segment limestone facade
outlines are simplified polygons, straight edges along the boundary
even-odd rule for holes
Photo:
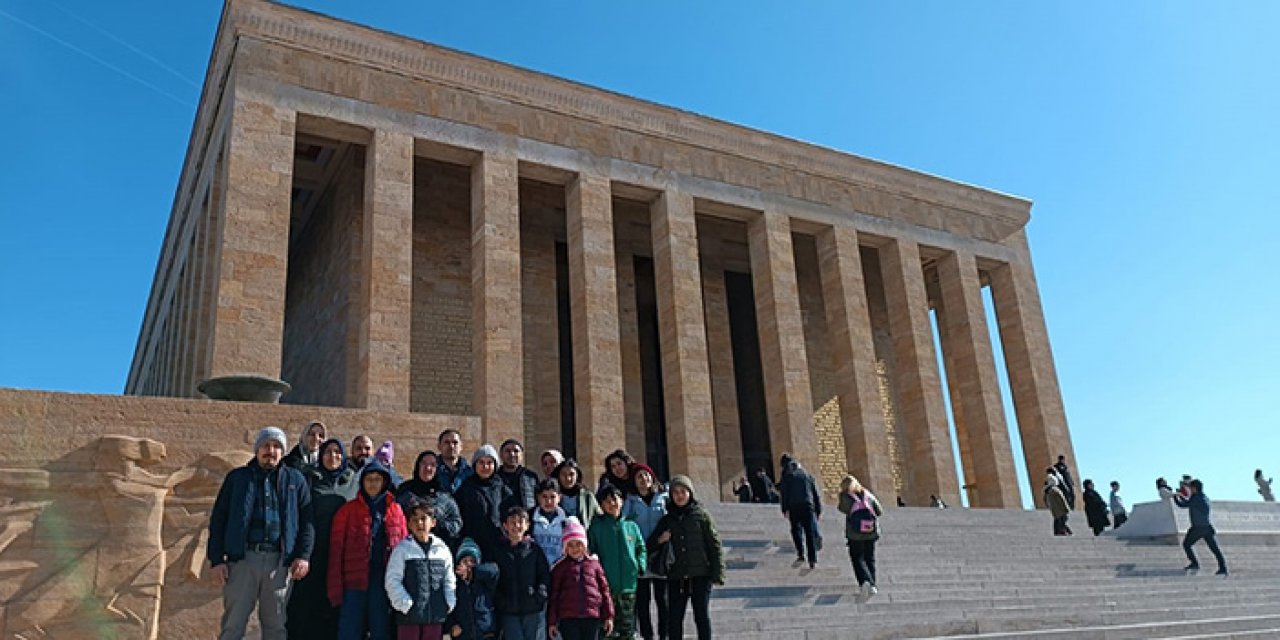
[[[791,451],[832,490],[845,472],[857,475],[881,495],[924,505],[932,494],[958,505],[962,485],[974,507],[1017,507],[1021,501],[983,288],[989,286],[1026,466],[1032,479],[1059,454],[1074,458],[1026,237],[1028,201],[683,112],[261,0],[227,2],[125,393],[193,399],[200,379],[240,372],[282,377],[296,386],[285,403],[479,419],[475,441],[521,438],[532,456],[545,447],[566,448],[597,474],[608,452],[622,446],[667,472],[691,474],[703,495],[727,497],[734,479]]]

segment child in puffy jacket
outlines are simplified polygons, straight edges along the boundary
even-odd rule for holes
[[[608,636],[613,630],[614,609],[608,582],[603,568],[596,556],[588,555],[586,531],[576,518],[570,517],[565,524],[562,538],[565,554],[552,570],[550,595],[547,612],[549,637],[558,636],[564,640],[596,640],[602,632]]]
[[[468,537],[461,542],[456,556],[455,571],[457,576],[456,587],[456,603],[445,624],[451,638],[462,640],[480,640],[496,638],[498,627],[494,604],[494,597],[499,571],[494,562],[482,562],[481,552],[477,544]]]
[[[362,468],[359,494],[340,508],[334,518],[330,542],[327,584],[328,597],[333,606],[340,607],[338,636],[340,640],[362,640],[368,633],[369,640],[391,640],[391,610],[385,587],[385,574],[391,550],[407,537],[407,527],[403,512],[390,493],[391,476],[377,460],[371,460]]]
[[[447,546],[440,538],[432,536],[431,532],[435,525],[435,509],[433,504],[414,498],[408,504],[407,522],[411,536],[400,542],[392,551],[386,572],[385,585],[391,607],[396,612],[397,640],[441,640],[442,626],[456,601],[454,572],[452,558]]]

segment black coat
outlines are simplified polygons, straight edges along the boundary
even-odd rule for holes
[[[494,605],[494,600],[499,571],[497,565],[491,561],[474,566],[471,582],[457,579],[456,588],[456,604],[445,623],[446,634],[456,625],[461,629],[462,633],[458,640],[480,640],[497,632],[497,620]]]
[[[677,507],[673,502],[668,501],[668,512],[659,521],[647,542],[648,548],[655,550],[659,547],[657,540],[664,532],[671,531],[670,544],[674,545],[674,562],[665,575],[671,580],[688,577],[709,577],[715,583],[724,583],[725,565],[720,538],[710,515],[694,500],[684,508]]]
[[[1084,508],[1090,528],[1105,528],[1111,525],[1108,515],[1108,508],[1107,504],[1100,494],[1095,489],[1088,489],[1083,492]]]
[[[519,504],[526,510],[530,510],[536,506],[536,489],[538,482],[537,474],[522,466],[509,473],[505,471],[500,467],[495,474],[508,488],[517,499]]]
[[[550,586],[550,568],[542,549],[530,538],[526,537],[515,546],[504,540],[491,556],[498,566],[499,574],[495,596],[496,612],[506,615],[524,615],[541,611],[546,607]]]
[[[479,547],[483,558],[490,558],[499,547],[506,545],[505,536],[502,530],[502,518],[507,507],[516,504],[511,490],[495,475],[484,481],[477,474],[467,477],[454,495],[462,517],[462,535],[473,539]]]
[[[793,463],[783,472],[780,483],[780,505],[784,513],[797,508],[809,508],[815,513],[820,515],[822,511],[822,503],[813,477],[797,463]]]

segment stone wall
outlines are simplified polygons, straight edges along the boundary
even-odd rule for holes
[[[381,412],[349,409],[122,396],[104,396],[0,389],[0,480],[0,638],[210,638],[221,613],[220,591],[207,578],[203,562],[209,511],[224,473],[249,460],[253,437],[264,424],[280,425],[289,435],[291,446],[305,423],[318,418],[330,426],[330,434],[348,441],[357,433],[370,433],[376,442],[391,438],[396,444],[398,471],[407,476],[416,452],[434,444],[442,428],[459,428],[470,447],[479,436],[479,420],[473,417]]]

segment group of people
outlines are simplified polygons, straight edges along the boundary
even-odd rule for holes
[[[1176,492],[1163,477],[1155,480],[1158,495],[1161,500],[1189,510],[1190,524],[1182,545],[1189,562],[1185,569],[1191,572],[1198,571],[1199,563],[1193,549],[1195,543],[1203,539],[1218,562],[1217,575],[1229,576],[1225,559],[1216,541],[1216,532],[1211,521],[1211,503],[1204,493],[1202,481],[1189,475],[1183,475]],[[1073,533],[1068,525],[1069,514],[1075,507],[1075,491],[1071,473],[1063,456],[1059,456],[1057,462],[1046,469],[1045,501],[1053,517],[1053,531],[1055,536],[1069,536]],[[1109,527],[1120,528],[1127,520],[1127,511],[1120,493],[1120,484],[1116,481],[1110,481],[1111,493],[1107,501],[1096,491],[1093,480],[1086,479],[1083,483],[1083,504],[1088,524],[1096,537]],[[1265,501],[1270,494],[1270,479],[1264,479],[1259,469],[1254,476]]]
[[[207,553],[213,579],[224,588],[220,639],[240,639],[256,606],[264,638],[306,638],[436,640],[447,638],[522,640],[624,638],[680,638],[691,601],[699,639],[711,638],[709,603],[712,586],[724,583],[725,565],[720,539],[710,514],[699,505],[691,479],[677,474],[664,486],[652,469],[619,449],[608,456],[597,488],[584,487],[584,470],[556,450],[542,452],[539,473],[524,466],[524,446],[517,439],[479,446],[467,461],[460,433],[450,428],[439,434],[436,451],[419,452],[410,478],[402,481],[392,466],[395,451],[389,440],[375,451],[371,437],[356,436],[349,452],[318,420],[303,427],[301,440],[291,450],[283,430],[267,426],[256,435],[253,460],[227,474],[211,514]],[[657,609],[657,626],[649,614]]]

